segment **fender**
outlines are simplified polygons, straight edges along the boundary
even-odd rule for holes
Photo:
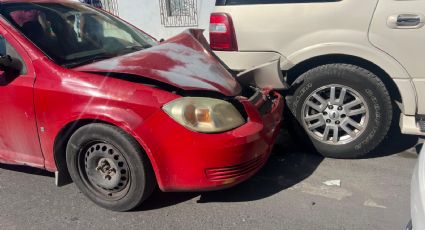
[[[68,120],[65,121],[60,125],[62,128],[56,131],[53,140],[47,140],[48,142],[55,143],[55,138],[59,135],[63,128],[67,127],[70,124],[80,121],[91,121],[110,124],[115,126],[121,129],[133,137],[140,145],[146,153],[149,159],[155,174],[158,179],[158,168],[155,159],[152,154],[150,150],[146,144],[139,135],[135,131],[136,127],[139,126],[144,119],[134,112],[123,108],[113,107],[109,107],[107,111],[102,108],[98,106],[94,106],[90,108],[90,113],[86,113],[82,112],[81,114],[70,116]],[[56,180],[56,185],[61,186],[67,184],[70,182],[63,178],[61,174],[65,172],[58,172],[59,167],[57,165],[56,159],[49,159],[51,158],[45,160],[45,166],[46,170],[50,171],[55,172]],[[58,154],[64,154],[62,153],[55,153],[57,154],[51,154],[51,156]],[[52,147],[52,153],[53,153],[53,144]]]
[[[155,169],[155,163],[149,150],[140,137],[136,135],[135,129],[142,126],[143,122],[147,119],[165,103],[180,96],[157,88],[120,79],[90,73],[76,72],[53,64],[44,57],[44,60],[39,59],[32,61],[37,75],[37,79],[34,88],[34,104],[36,112],[40,143],[45,160],[45,168],[50,171],[57,171],[56,163],[54,159],[54,141],[62,129],[72,122],[88,120],[93,121],[102,121],[119,127],[136,138],[136,139],[145,150],[151,160],[153,166]],[[68,104],[73,104],[74,106],[68,108]],[[62,95],[60,97],[54,96],[58,94]],[[53,87],[55,91],[51,90]]]

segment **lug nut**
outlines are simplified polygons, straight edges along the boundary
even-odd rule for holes
[[[331,105],[329,105],[329,109],[333,109],[333,106]]]
[[[340,105],[338,108],[338,110],[342,110],[343,109]]]
[[[115,175],[116,174],[116,170],[113,168],[109,170],[108,169],[108,174],[111,175]]]
[[[340,124],[340,121],[336,121],[335,124]]]
[[[326,120],[327,123],[331,123],[331,120],[329,119]]]
[[[347,115],[343,114],[342,113],[341,118],[345,118],[346,116]]]
[[[328,113],[327,112],[323,112],[323,115],[327,115]]]

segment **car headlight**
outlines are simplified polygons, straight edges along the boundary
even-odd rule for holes
[[[172,118],[180,124],[191,130],[203,133],[216,133],[231,130],[244,124],[245,120],[236,108],[231,103],[218,99],[199,97],[183,97],[167,103],[163,106],[163,110]]]

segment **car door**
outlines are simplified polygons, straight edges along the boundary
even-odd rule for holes
[[[0,25],[0,99],[0,161],[5,163],[22,164],[40,167],[44,167],[44,159],[41,150],[37,130],[33,100],[33,88],[35,81],[35,76],[33,67],[31,66],[31,62],[25,51],[17,42],[13,37],[11,33],[9,33]]]
[[[425,43],[425,0],[380,0],[377,6],[371,25],[369,35],[370,42],[378,48],[389,54],[401,64],[411,76],[417,92],[418,98],[418,110],[419,114],[425,114],[425,69],[424,65]]]

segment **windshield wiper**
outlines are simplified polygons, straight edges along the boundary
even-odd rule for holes
[[[139,50],[150,48],[153,46],[151,45],[134,45],[132,46],[127,46],[126,49]]]
[[[134,45],[132,46],[128,46],[121,50],[120,51],[120,52],[113,55],[111,54],[100,54],[83,59],[84,60],[79,59],[78,61],[74,61],[63,64],[64,67],[69,68],[73,68],[75,67],[93,63],[99,61],[107,59],[126,54],[138,51],[152,47],[152,45]]]
[[[145,49],[153,47],[150,45],[134,45],[132,46],[128,46],[124,48],[119,52],[122,53],[129,53],[142,50]]]
[[[73,68],[75,67],[84,65],[93,63],[95,62],[104,60],[109,59],[115,57],[116,57],[116,55],[104,54],[99,54],[101,55],[96,55],[91,57],[87,59],[71,62],[64,65],[67,68]]]

